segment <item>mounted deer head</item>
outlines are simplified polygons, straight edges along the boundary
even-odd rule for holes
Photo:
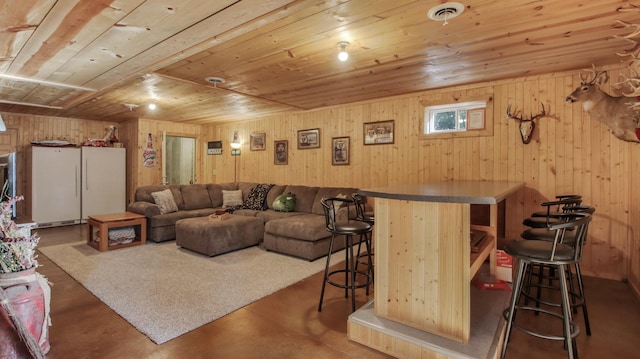
[[[507,109],[506,114],[507,119],[513,119],[519,122],[519,130],[523,144],[527,144],[530,143],[536,125],[535,120],[542,117],[546,115],[544,104],[541,103],[542,107],[542,112],[536,115],[535,116],[531,114],[529,119],[522,117],[524,116],[516,117],[510,113],[511,105],[508,105]]]
[[[628,67],[632,75],[628,76],[622,75],[623,81],[616,84],[631,91],[620,90],[623,96],[619,97],[614,97],[600,90],[599,86],[607,81],[608,77],[605,72],[596,70],[594,65],[592,70],[586,70],[593,74],[593,78],[590,80],[580,72],[581,85],[565,98],[567,103],[582,102],[584,110],[593,118],[607,125],[615,137],[630,142],[640,142],[640,101],[640,76],[638,72],[638,66],[640,62],[640,44],[636,38],[640,35],[640,25],[623,22],[618,20],[617,22],[627,28],[632,28],[631,32],[625,36],[614,35],[614,38],[621,39],[632,44],[632,48],[616,53],[622,57],[628,57]],[[633,6],[629,8],[621,8],[620,11],[639,11],[640,8]]]
[[[614,97],[602,91],[599,86],[608,80],[608,76],[606,71],[596,71],[594,66],[594,70],[586,70],[580,73],[581,84],[566,98],[566,103],[582,102],[584,110],[593,118],[607,125],[611,130],[614,136],[625,141],[632,142],[640,142],[639,138],[636,134],[636,128],[638,124],[638,112],[633,104],[630,104],[630,98],[624,96],[618,97]],[[633,82],[633,81],[627,78],[627,82]],[[629,92],[629,96],[633,95]]]

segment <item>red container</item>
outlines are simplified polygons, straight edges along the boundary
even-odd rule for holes
[[[2,287],[12,306],[14,311],[28,329],[40,346],[43,352],[46,353],[50,350],[50,345],[48,341],[48,330],[43,334],[43,322],[46,320],[45,315],[45,298],[43,290],[37,280],[35,268],[15,273],[6,273],[0,274],[0,287]],[[0,307],[0,358],[18,359],[19,358],[32,358],[26,346],[21,340],[12,322],[4,308]]]

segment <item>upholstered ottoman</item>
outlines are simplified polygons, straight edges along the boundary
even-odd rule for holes
[[[182,219],[176,222],[176,244],[182,247],[208,256],[212,256],[248,247],[259,244],[262,240],[264,232],[264,224],[261,219],[254,217],[235,215],[230,215],[227,220],[217,221],[212,221],[205,217],[192,218]]]

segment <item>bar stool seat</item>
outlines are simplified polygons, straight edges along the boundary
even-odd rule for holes
[[[369,287],[372,282],[372,268],[370,263],[365,272],[357,270],[357,256],[354,255],[354,236],[359,236],[357,244],[365,243],[367,251],[371,252],[370,243],[367,239],[367,235],[371,233],[372,229],[371,225],[362,221],[350,219],[349,205],[353,204],[353,200],[344,198],[323,198],[321,202],[324,211],[326,224],[326,230],[331,233],[331,238],[325,267],[324,276],[318,308],[319,313],[322,309],[324,294],[327,283],[336,287],[345,288],[345,298],[349,297],[349,291],[351,291],[352,304],[352,312],[356,310],[355,295],[355,289],[360,288],[366,288],[366,294],[369,295]],[[344,236],[346,241],[345,252],[345,268],[329,272],[330,261],[336,236]],[[332,279],[336,275],[344,272],[344,280],[340,281]],[[356,281],[359,276],[365,280],[361,282]]]
[[[567,282],[566,266],[580,262],[582,255],[582,247],[587,235],[588,226],[591,220],[591,215],[587,213],[567,213],[562,215],[562,222],[549,226],[549,230],[554,231],[554,241],[531,240],[509,241],[505,247],[505,252],[517,259],[517,267],[509,307],[503,311],[503,315],[507,323],[502,346],[501,359],[505,357],[511,331],[514,327],[528,334],[541,338],[564,341],[570,359],[577,358],[577,348],[575,344],[575,338],[580,332],[579,328],[572,320],[570,300],[570,295]],[[561,298],[560,313],[536,306],[532,307],[525,302],[521,304],[520,298],[525,297],[527,293],[524,284],[530,265],[543,264],[554,268],[559,274],[558,278],[560,285]],[[562,319],[562,336],[554,335],[538,332],[515,323],[516,314],[519,310],[530,311]],[[575,245],[564,244],[565,234],[572,228],[575,232]]]

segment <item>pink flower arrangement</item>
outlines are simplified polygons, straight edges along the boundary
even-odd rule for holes
[[[0,203],[0,273],[7,273],[18,272],[38,266],[36,248],[40,239],[36,233],[31,234],[19,228],[11,218],[12,211],[12,207],[16,202],[24,199],[24,196],[16,196]]]

